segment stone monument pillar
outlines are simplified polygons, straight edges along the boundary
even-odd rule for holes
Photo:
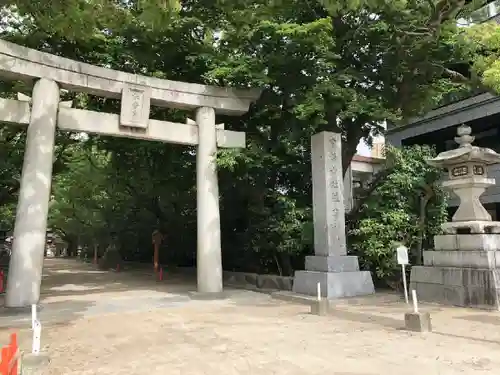
[[[9,269],[5,303],[6,307],[23,307],[38,303],[40,295],[40,288],[46,239],[47,219],[51,186],[54,146],[58,106],[60,97],[59,88],[56,82],[42,78],[33,87],[31,117],[27,132],[26,146],[15,223],[13,246]]]
[[[314,245],[315,255],[306,257],[305,265],[306,271],[296,271],[294,280],[293,291],[300,294],[317,295],[317,282],[321,285],[322,296],[330,299],[363,295],[374,293],[374,287],[370,271],[360,271],[357,256],[347,256],[345,225],[344,193],[341,154],[341,134],[326,132],[322,132],[312,137],[312,156],[313,201]]]
[[[440,153],[437,157],[427,161],[430,165],[448,170],[449,178],[442,185],[453,191],[460,199],[460,204],[451,222],[443,224],[442,228],[445,234],[434,236],[434,250],[423,252],[424,266],[413,266],[411,273],[410,289],[415,289],[420,300],[460,306],[487,308],[499,308],[499,290],[500,286],[498,281],[500,261],[499,255],[500,245],[500,222],[493,222],[491,217],[480,202],[479,198],[486,188],[495,184],[495,179],[487,178],[487,166],[500,162],[500,155],[491,149],[478,147],[471,144],[474,140],[469,126],[462,125],[458,129],[455,140],[460,146],[456,149]]]

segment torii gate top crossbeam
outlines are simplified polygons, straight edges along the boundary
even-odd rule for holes
[[[123,87],[133,85],[151,88],[151,103],[158,106],[175,108],[190,109],[201,107],[212,107],[218,114],[239,115],[247,112],[251,103],[259,98],[261,89],[236,89],[173,81],[133,74],[92,65],[80,62],[17,45],[0,39],[0,75],[17,79],[31,80],[44,77],[56,81],[63,88],[72,91],[85,92],[104,97],[121,98]]]

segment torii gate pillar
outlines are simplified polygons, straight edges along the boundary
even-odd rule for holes
[[[55,135],[60,95],[59,88],[56,82],[42,78],[35,83],[33,90],[31,115],[28,128],[18,204],[16,214],[13,246],[9,269],[5,304],[9,307],[23,307],[38,303],[41,283],[44,253],[46,242],[47,219],[51,185]]]
[[[221,293],[223,288],[222,281],[221,238],[220,226],[219,193],[216,164],[217,148],[215,116],[214,108],[203,107],[196,109],[196,121],[199,131],[199,140],[196,163],[197,205],[197,278],[198,293]]]

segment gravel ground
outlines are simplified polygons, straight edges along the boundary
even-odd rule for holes
[[[308,307],[272,300],[267,295],[245,291],[233,291],[231,299],[221,301],[190,301],[185,293],[195,287],[188,281],[173,276],[160,283],[145,274],[96,272],[93,267],[69,260],[46,260],[42,316],[43,325],[42,344],[52,359],[45,374],[75,375],[80,374],[187,374],[275,374],[396,375],[498,374],[500,367],[500,314],[475,310],[421,306],[431,312],[435,332],[428,334],[410,333],[402,330],[403,315],[407,308],[401,302],[383,295],[341,302],[327,318],[308,315]],[[3,317],[0,321],[0,340],[6,343],[10,324],[16,325],[22,348],[30,349],[30,335],[27,321]]]

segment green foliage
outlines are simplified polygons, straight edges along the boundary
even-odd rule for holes
[[[442,176],[440,170],[430,166],[426,163],[426,159],[436,156],[432,150],[425,146],[414,146],[410,148],[398,149],[389,147],[386,151],[386,162],[385,169],[391,171],[376,187],[360,209],[357,218],[350,233],[351,246],[355,253],[360,256],[362,264],[367,268],[373,271],[377,278],[382,279],[393,276],[397,269],[395,254],[395,249],[398,244],[403,244],[413,251],[415,261],[418,265],[420,261],[422,246],[426,244],[432,244],[432,237],[440,232],[440,225],[445,222],[447,213],[446,195],[437,182]]]
[[[91,243],[95,240],[99,240],[106,228],[105,208],[110,199],[109,182],[104,171],[109,162],[109,155],[93,147],[87,147],[86,142],[81,140],[70,147],[66,152],[71,155],[67,170],[54,177],[52,186],[53,198],[50,206],[49,227],[70,242],[72,237],[77,236],[82,242]]]
[[[465,40],[469,43],[472,66],[472,70],[475,79],[480,81],[484,86],[493,88],[495,92],[500,93],[500,65],[498,61],[500,57],[500,30],[498,26],[495,22],[486,22],[467,29],[463,32]]]
[[[1,206],[0,207],[0,230],[8,230],[14,227],[15,211],[16,207],[14,203],[9,203],[11,204],[5,204]]]
[[[4,25],[8,27],[12,26],[33,28],[41,34],[45,33],[55,38],[62,38],[73,41],[82,41],[86,42],[99,34],[103,37],[111,31],[120,30],[124,25],[137,24],[150,30],[163,30],[180,10],[180,0],[131,0],[127,1],[105,0],[51,0],[50,2],[37,0],[6,0],[1,3],[3,7],[0,11]]]

